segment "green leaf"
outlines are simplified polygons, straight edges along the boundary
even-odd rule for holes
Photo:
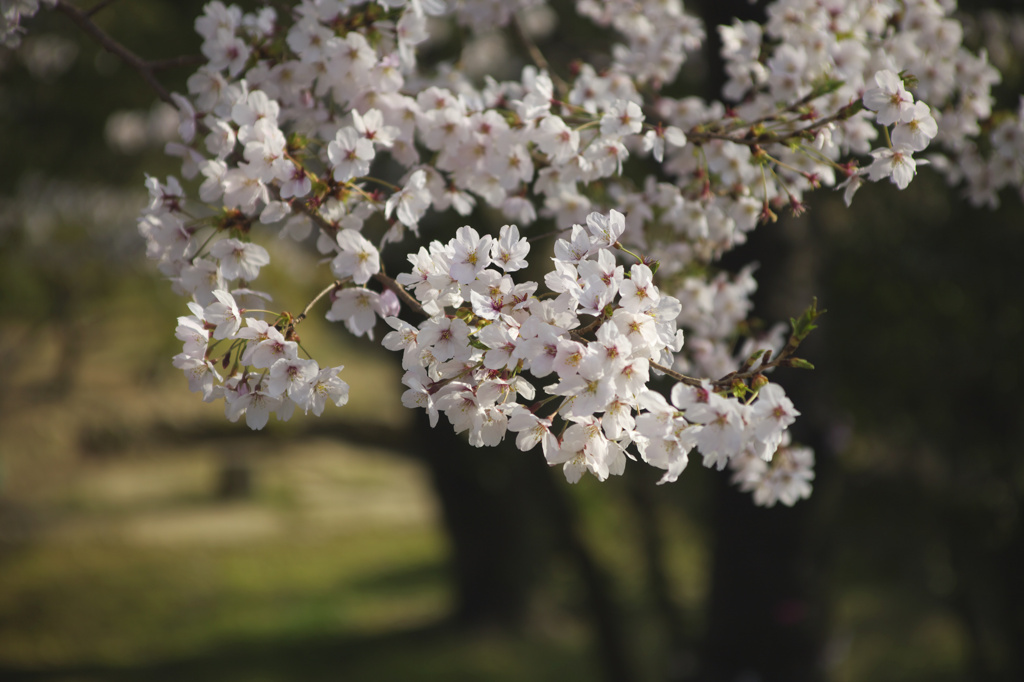
[[[782,362],[783,367],[784,366],[802,369],[807,369],[814,370],[814,365],[805,359],[793,357],[794,358],[789,358]]]
[[[287,150],[292,153],[301,151],[307,148],[310,142],[308,137],[300,133],[293,132],[289,137],[287,141]]]
[[[847,120],[860,111],[865,109],[862,99],[858,99],[842,108],[839,112],[839,118],[842,120]]]
[[[817,307],[817,301],[816,296],[812,301],[811,305],[805,310],[799,318],[790,320],[793,330],[793,336],[797,342],[803,341],[810,332],[817,328],[815,321],[827,311],[823,309],[819,311]]]
[[[825,76],[814,83],[812,87],[812,91],[809,99],[823,96],[834,92],[844,85],[844,81],[839,79],[829,78]]]

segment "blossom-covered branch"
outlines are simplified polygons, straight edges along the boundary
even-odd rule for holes
[[[338,365],[327,369],[300,354],[293,327],[322,299],[331,301],[325,317],[371,339],[386,324],[382,345],[402,355],[405,405],[446,419],[476,446],[493,445],[512,434],[523,451],[537,447],[574,482],[587,472],[603,480],[638,458],[676,480],[696,450],[706,466],[731,467],[734,480],[762,504],[791,503],[809,494],[814,453],[791,443],[788,428],[799,413],[768,373],[781,367],[809,367],[794,354],[819,314],[814,305],[786,331],[779,325],[760,338],[744,333],[756,284],[753,267],[729,274],[718,260],[784,207],[802,213],[811,189],[841,189],[848,204],[865,181],[887,180],[904,189],[927,161],[980,194],[1023,184],[1024,132],[1019,114],[992,121],[990,86],[999,78],[984,56],[962,48],[955,22],[939,4],[896,0],[848,0],[840,14],[792,0],[771,2],[767,22],[720,26],[727,78],[721,102],[665,94],[689,55],[702,46],[706,28],[676,0],[579,0],[576,12],[617,35],[601,72],[589,64],[557,65],[561,82],[517,15],[540,3],[533,0],[456,2],[299,0],[280,13],[269,5],[252,14],[214,0],[195,21],[205,61],[188,80],[188,94],[166,93],[155,80],[156,62],[146,62],[100,32],[86,15],[60,0],[57,7],[142,74],[180,112],[180,141],[167,148],[181,159],[187,190],[177,178],[147,179],[151,200],[138,222],[150,256],[189,303],[177,329],[184,348],[173,360],[207,401],[224,400],[226,415],[262,429],[271,414],[287,419],[296,407],[319,414],[328,400],[341,406],[349,396]],[[421,64],[417,51],[432,27],[446,22],[516,31],[530,61],[515,79],[475,81],[457,65]],[[322,290],[300,315],[255,313],[267,298],[254,290],[276,234],[306,245],[330,262]],[[381,267],[381,250],[404,248],[410,269],[391,277]],[[995,153],[984,160],[975,141],[983,119],[992,126]],[[429,220],[441,238],[420,240],[420,229]]]

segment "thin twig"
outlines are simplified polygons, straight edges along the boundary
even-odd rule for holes
[[[325,288],[320,292],[310,301],[301,314],[296,317],[292,323],[293,326],[297,325],[303,321],[314,306],[320,300],[325,296],[344,286],[345,282],[341,280],[335,280],[333,283]]]
[[[762,356],[760,364],[755,368],[745,364],[746,369],[731,372],[720,378],[710,382],[712,388],[716,391],[728,390],[740,382],[745,382],[770,369],[782,366],[793,366],[789,362],[800,344],[795,335],[791,335],[790,339],[780,353],[774,359],[770,352]],[[695,387],[703,386],[702,381],[690,376],[684,375],[653,361],[648,361],[651,367],[684,384]]]
[[[173,66],[183,66],[193,62],[177,61],[186,59],[181,57],[170,60],[164,60],[156,62],[150,62],[143,59],[117,41],[104,31],[89,17],[108,3],[102,2],[91,10],[86,13],[70,4],[65,0],[57,0],[56,9],[66,15],[85,32],[93,37],[104,49],[120,58],[126,64],[138,72],[163,101],[174,106],[171,95],[154,74],[154,68],[169,68]]]
[[[297,209],[311,219],[320,228],[333,238],[338,233],[339,227],[327,220],[307,201],[297,201],[292,202],[292,207]]]
[[[700,144],[709,140],[724,140],[753,147],[773,143],[784,143],[790,140],[799,138],[808,133],[813,133],[822,127],[831,123],[849,118],[852,105],[846,105],[830,116],[820,118],[805,126],[781,133],[763,133],[755,136],[750,132],[759,122],[746,123],[742,126],[723,132],[700,131],[695,127],[686,133],[687,139],[696,144]],[[731,133],[744,129],[748,130],[743,135],[737,136]]]
[[[700,387],[703,385],[701,380],[682,374],[653,361],[649,361],[649,366],[680,382],[693,387]]]
[[[401,301],[415,313],[425,318],[432,316],[423,309],[421,304],[393,279],[384,273],[380,272],[372,276],[381,285],[395,293]],[[337,234],[339,228],[328,221],[313,207],[308,202],[296,201],[291,205],[308,216],[320,228],[332,236]]]
[[[182,55],[177,57],[150,61],[146,63],[151,70],[156,71],[177,68],[199,66],[206,63],[207,59],[201,55]]]
[[[729,130],[737,130],[746,127],[751,127],[779,119],[782,114],[791,113],[803,106],[820,97],[825,95],[822,93],[816,93],[812,92],[782,109],[771,113],[750,121],[745,121],[734,126]]]
[[[557,236],[569,231],[572,230],[572,227],[567,227],[539,234],[533,235],[527,238],[528,243],[532,243],[551,236]]]
[[[115,0],[102,0],[90,9],[84,12],[86,16],[91,17],[108,6],[112,4]]]
[[[560,99],[564,99],[569,90],[568,84],[557,74],[553,70],[541,51],[533,41],[526,33],[522,25],[517,16],[513,15],[511,23],[518,39],[528,53],[531,59],[538,68],[544,71],[548,74],[557,90]]]

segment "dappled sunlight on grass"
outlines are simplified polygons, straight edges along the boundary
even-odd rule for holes
[[[348,406],[329,406],[319,420],[297,413],[289,423],[272,420],[260,434],[225,420],[222,403],[205,404],[169,361],[181,346],[173,337],[174,316],[187,313],[162,282],[133,278],[66,317],[8,325],[0,339],[0,366],[9,385],[0,410],[0,679],[44,676],[50,680],[189,680],[400,679],[567,680],[596,674],[581,665],[588,637],[578,621],[552,611],[530,635],[456,630],[448,625],[452,604],[446,540],[433,493],[420,462],[399,454],[411,414],[400,405],[400,372],[388,353],[344,336],[314,313],[301,327],[303,347],[323,362],[346,365],[341,377],[352,386]],[[232,472],[244,474],[243,492],[224,497],[224,479]]]
[[[206,654],[230,643],[286,638],[362,636],[441,621],[450,610],[445,569],[445,547],[429,487],[418,463],[386,450],[351,446],[329,435],[331,425],[351,422],[385,431],[402,425],[403,411],[381,408],[398,402],[387,359],[350,348],[349,355],[360,359],[344,372],[354,391],[350,406],[329,409],[319,438],[302,436],[308,424],[300,417],[290,424],[271,423],[265,434],[253,435],[244,424],[227,424],[221,405],[208,405],[186,390],[181,374],[169,366],[172,316],[145,282],[92,305],[75,320],[10,330],[4,335],[31,334],[37,351],[26,357],[7,356],[9,391],[0,414],[0,572],[0,669],[111,669]],[[217,496],[221,478],[231,466],[245,470],[252,492],[230,501]],[[311,343],[344,355],[345,348],[313,320],[304,328]],[[56,369],[65,353],[76,353],[74,378],[56,376]]]
[[[346,537],[284,540],[280,537],[224,547],[155,548],[111,541],[69,546],[52,543],[22,551],[5,561],[5,586],[0,597],[0,612],[6,614],[0,630],[0,660],[3,664],[38,668],[90,665],[117,666],[197,654],[228,642],[270,637],[381,631],[439,619],[447,610],[437,535],[420,530],[390,533],[382,543],[379,531],[353,533]],[[409,567],[404,589],[376,589],[360,582],[384,569],[393,570],[397,566]]]

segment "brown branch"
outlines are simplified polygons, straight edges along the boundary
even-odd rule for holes
[[[526,33],[517,16],[513,15],[511,23],[517,38],[529,55],[531,59],[537,67],[548,74],[558,93],[560,99],[564,99],[569,90],[568,84],[559,76],[555,73],[539,48]]]
[[[382,272],[378,272],[372,276],[377,282],[397,295],[399,299],[415,313],[425,318],[430,318],[431,315],[425,311],[421,304],[404,289],[398,282]]]
[[[602,314],[584,326],[571,331],[573,334],[578,336],[586,341],[586,335],[592,332],[596,332],[609,318],[609,315]]]
[[[296,208],[312,220],[320,228],[333,237],[338,233],[339,227],[327,220],[307,201],[296,200],[292,203],[292,207]]]
[[[372,276],[379,284],[395,293],[402,302],[415,313],[425,318],[429,318],[432,316],[424,310],[421,304],[393,279],[383,272],[378,272]],[[292,205],[310,218],[319,227],[329,234],[334,236],[338,231],[338,227],[325,219],[315,208],[305,201],[294,201]]]
[[[716,392],[730,389],[738,382],[746,382],[768,370],[782,366],[797,366],[792,359],[801,341],[793,334],[777,356],[773,358],[770,350],[761,358],[761,362],[756,368],[752,368],[750,364],[744,363],[740,370],[731,372],[716,380],[710,381],[711,386]],[[699,387],[703,385],[701,380],[680,373],[653,361],[648,361],[651,367],[682,383],[694,387]]]
[[[320,300],[325,296],[343,287],[346,282],[342,280],[335,280],[332,284],[326,287],[313,298],[305,308],[301,314],[296,317],[292,323],[293,326],[297,325],[303,321],[314,306]]]
[[[850,117],[851,106],[856,104],[856,101],[850,105],[846,105],[834,114],[822,119],[819,119],[813,123],[803,128],[792,131],[789,135],[790,138],[798,137],[806,133],[814,132],[815,129],[839,120],[844,120]]]
[[[163,101],[175,106],[170,94],[153,73],[158,69],[189,65],[202,62],[195,62],[196,57],[182,57],[152,62],[143,59],[117,41],[103,30],[91,19],[91,15],[106,6],[110,2],[102,2],[87,12],[78,9],[65,0],[58,0],[55,9],[67,15],[71,21],[92,37],[107,51],[115,55],[134,70],[138,72]]]
[[[187,67],[196,67],[206,63],[208,61],[203,55],[182,55],[177,57],[158,60],[154,60],[147,62],[149,68],[153,71]]]
[[[680,382],[693,387],[700,387],[703,385],[701,380],[685,375],[675,371],[670,368],[650,360],[649,365],[653,368]]]
[[[773,121],[780,120],[783,114],[793,113],[801,107],[820,97],[825,95],[822,93],[816,93],[812,92],[780,110],[732,127],[730,130],[737,130],[746,127],[750,127]]]
[[[86,16],[91,17],[93,16],[113,3],[116,0],[102,0],[99,2],[89,10],[85,11]]]
[[[815,121],[803,127],[779,134],[768,132],[753,135],[754,127],[769,120],[779,120],[780,114],[787,113],[815,97],[808,96],[783,111],[718,132],[714,131],[700,131],[698,125],[686,132],[687,139],[696,144],[718,139],[751,146],[778,143],[785,143],[790,140],[800,138],[809,133],[814,133],[820,128],[833,122],[848,119],[852,114],[857,112],[857,100],[845,105],[833,114]],[[732,134],[746,128],[746,132],[738,136]]]
[[[748,380],[766,370],[780,365],[782,361],[781,355],[778,361],[760,365],[756,370],[752,370],[730,373],[717,380],[710,381],[710,385],[716,392],[732,387],[735,382]],[[703,387],[702,380],[682,374],[653,361],[648,361],[651,367],[682,383],[694,387]]]

